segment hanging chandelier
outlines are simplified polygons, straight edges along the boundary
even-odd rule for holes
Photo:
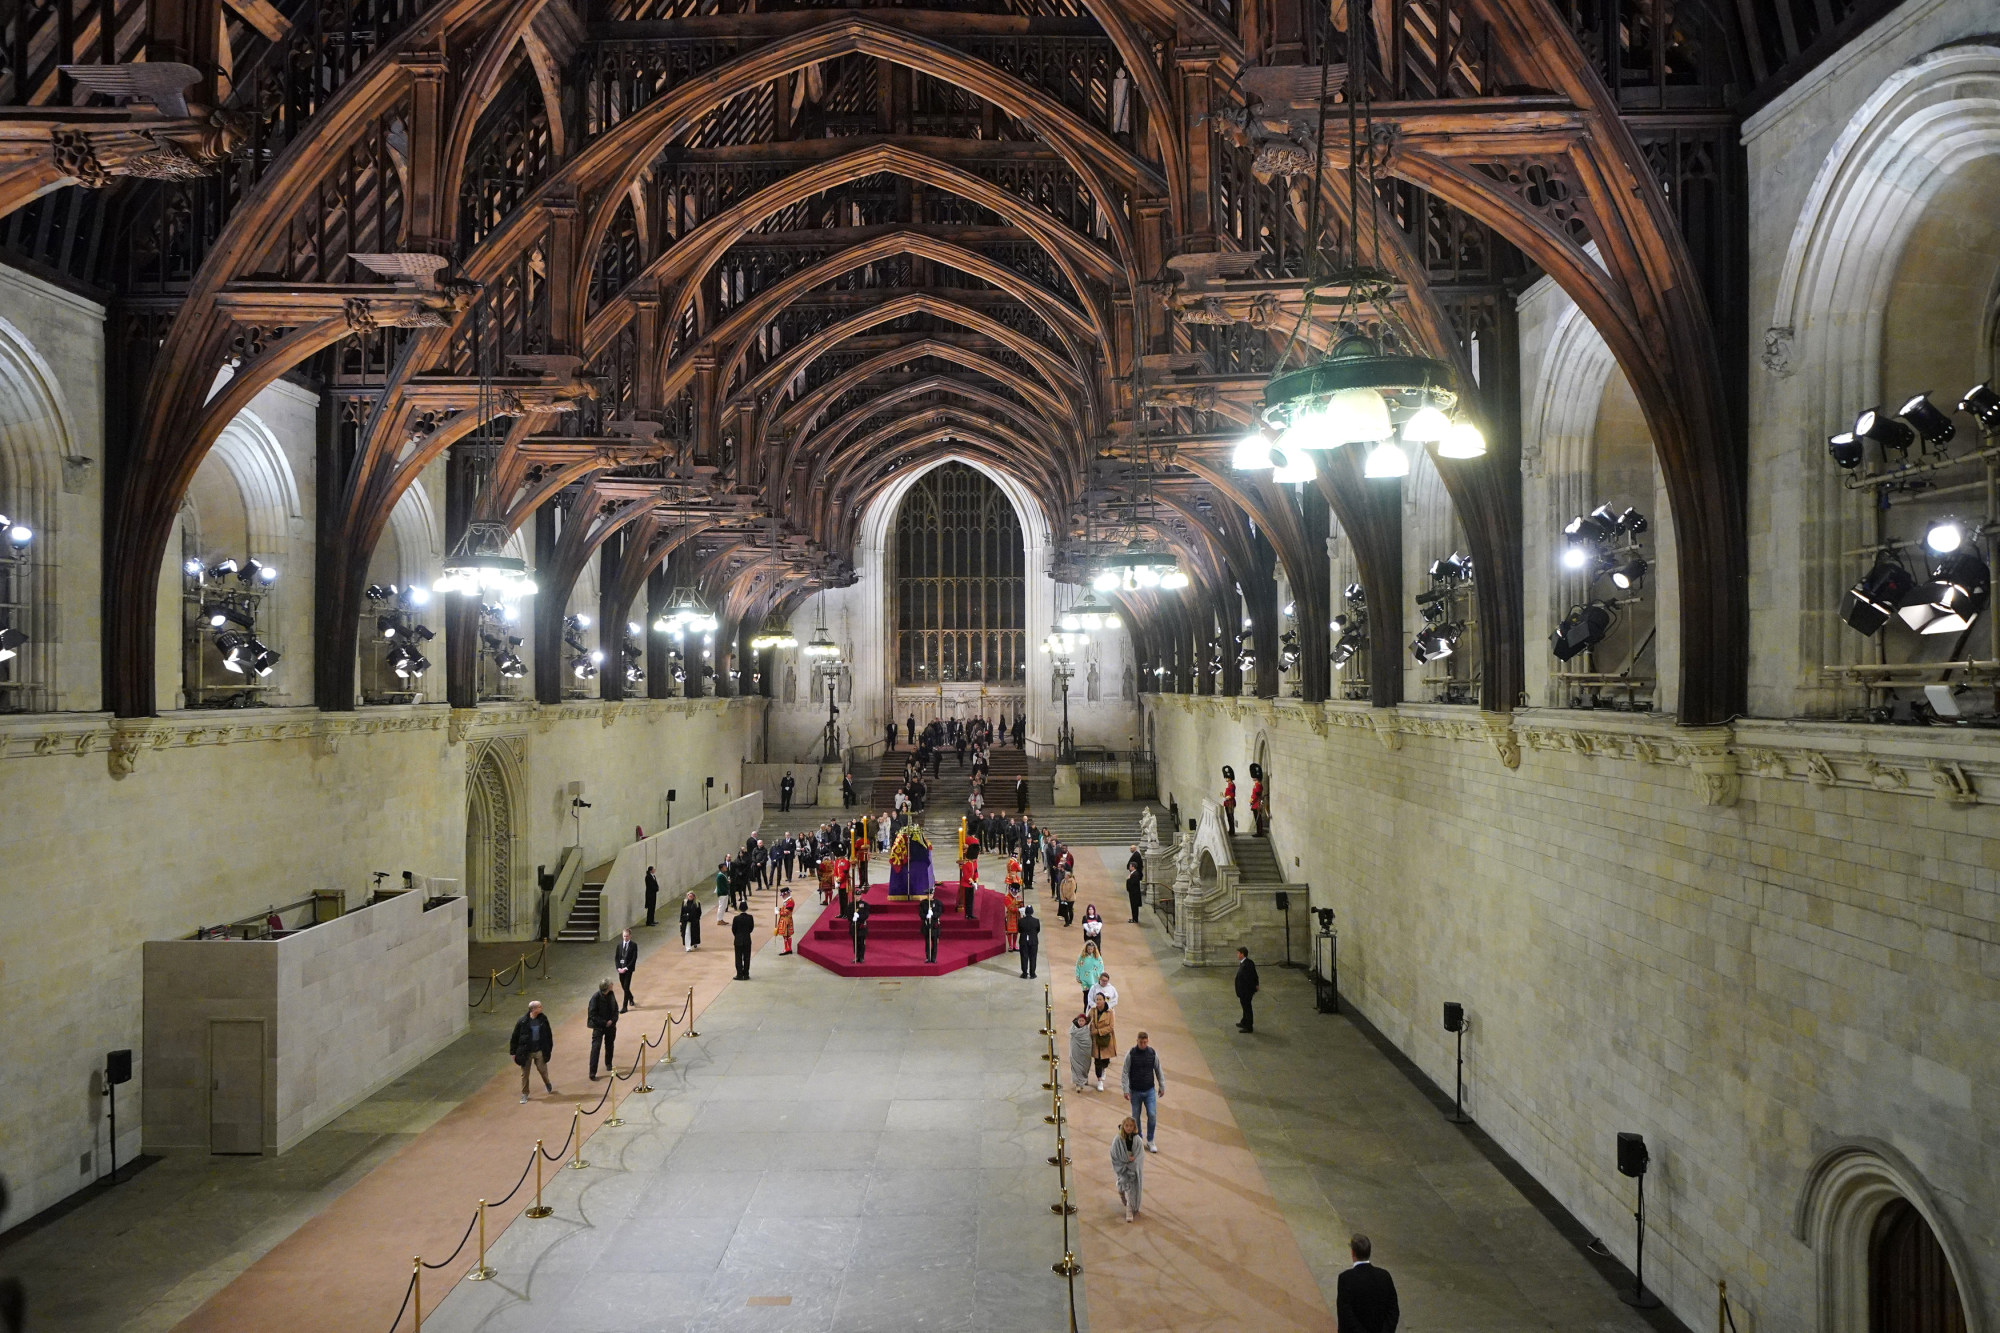
[[[807,656],[829,662],[841,656],[841,649],[838,643],[831,638],[826,627],[822,625],[816,628],[813,638],[804,645],[802,651]]]
[[[1487,451],[1483,435],[1471,421],[1457,415],[1464,398],[1455,366],[1413,350],[1422,346],[1398,311],[1399,282],[1380,265],[1379,178],[1386,149],[1374,132],[1367,79],[1345,80],[1348,143],[1346,227],[1329,270],[1305,283],[1303,310],[1265,388],[1261,427],[1238,444],[1232,460],[1239,471],[1271,470],[1274,482],[1310,482],[1318,476],[1312,453],[1354,445],[1367,446],[1364,475],[1390,479],[1408,474],[1410,447],[1435,446],[1439,458],[1476,458]],[[1331,219],[1321,217],[1331,65],[1322,70],[1309,254],[1314,267],[1327,251]],[[1322,296],[1336,303],[1329,322],[1337,334],[1331,349],[1316,362],[1286,371],[1292,348],[1305,341]],[[1365,69],[1372,40],[1370,10],[1360,7],[1349,30],[1350,70]],[[1373,254],[1364,261],[1361,238],[1364,226],[1373,233]]]
[[[1162,545],[1145,543],[1134,537],[1116,555],[1100,561],[1090,584],[1094,592],[1130,591],[1145,589],[1179,590],[1189,585],[1188,576],[1180,569],[1178,559],[1171,550]]]
[[[751,640],[751,647],[759,652],[774,649],[786,649],[797,647],[799,642],[786,624],[780,623],[779,625],[767,627]]]
[[[696,588],[688,585],[679,585],[674,588],[662,613],[652,624],[656,631],[679,635],[690,633],[713,633],[719,626],[719,621],[712,613]]]
[[[1062,615],[1059,621],[1060,629],[1069,635],[1083,637],[1101,629],[1118,629],[1121,623],[1115,609],[1092,593],[1087,594]]]
[[[470,595],[492,595],[502,602],[509,602],[534,593],[538,588],[523,559],[503,554],[509,534],[504,524],[488,521],[469,522],[465,532],[444,562],[442,575],[431,584],[434,592]]]

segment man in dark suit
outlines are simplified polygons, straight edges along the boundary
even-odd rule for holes
[[[1254,1029],[1253,998],[1259,988],[1258,971],[1246,948],[1238,947],[1237,952],[1239,963],[1235,981],[1235,992],[1241,1005],[1242,1015],[1238,1027],[1239,1032],[1251,1033]]]
[[[1140,909],[1143,902],[1143,887],[1144,859],[1137,845],[1132,843],[1127,863],[1126,889],[1131,909],[1131,923],[1138,923]]]
[[[1034,912],[1032,903],[1023,903],[1018,923],[1019,954],[1022,978],[1034,978],[1037,974],[1038,947],[1041,922]]]
[[[654,867],[649,865],[645,874],[644,902],[646,913],[646,924],[650,927],[655,925],[655,914],[659,891],[659,886]]]
[[[614,966],[623,991],[623,1002],[620,1012],[632,1007],[634,1003],[631,988],[638,958],[638,949],[629,929],[622,932],[621,939],[614,949]]]
[[[1338,1333],[1395,1333],[1399,1323],[1400,1313],[1396,1289],[1390,1273],[1371,1264],[1372,1245],[1367,1235],[1355,1234],[1349,1243],[1354,1264],[1338,1276],[1336,1310]]]
[[[925,950],[925,962],[936,963],[940,937],[942,912],[935,894],[925,898],[920,911],[920,924]]]
[[[748,980],[754,928],[754,921],[746,906],[740,906],[731,923],[737,980]]]
[[[587,1024],[591,1033],[591,1045],[589,1061],[590,1079],[596,1081],[601,1049],[607,1075],[615,1072],[615,1037],[620,1011],[609,979],[604,979],[587,1006]]]
[[[868,928],[868,919],[872,909],[865,897],[855,901],[851,909],[850,928],[854,951],[854,961],[858,964],[865,961],[865,956]]]
[[[791,811],[795,782],[792,774],[788,769],[780,782],[780,812],[787,812]]]

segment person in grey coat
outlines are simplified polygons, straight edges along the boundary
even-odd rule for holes
[[[1141,1200],[1143,1151],[1139,1139],[1137,1122],[1129,1116],[1122,1121],[1111,1143],[1110,1160],[1124,1210],[1125,1221],[1129,1223],[1137,1219]]]
[[[1093,1051],[1093,1038],[1089,1013],[1081,1013],[1074,1018],[1069,1036],[1073,1091],[1083,1091],[1091,1074]]]

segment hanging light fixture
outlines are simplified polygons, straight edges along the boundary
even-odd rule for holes
[[[1401,446],[1392,439],[1384,439],[1373,445],[1368,454],[1364,467],[1364,475],[1372,479],[1395,478],[1407,475],[1410,466],[1408,457]]]
[[[788,625],[781,623],[775,626],[767,626],[751,640],[751,647],[759,652],[775,649],[787,649],[797,647],[799,642],[789,629]]]
[[[803,646],[802,651],[806,656],[823,661],[830,661],[841,656],[841,649],[839,644],[831,638],[825,625],[816,628],[813,638]]]
[[[652,625],[656,631],[680,635],[691,633],[711,633],[719,627],[719,623],[695,587],[688,585],[678,585],[671,592],[667,606]]]
[[[502,601],[515,601],[538,590],[524,560],[503,553],[509,534],[504,524],[485,521],[470,522],[444,563],[442,576],[433,582],[432,591],[465,595],[493,595]]]

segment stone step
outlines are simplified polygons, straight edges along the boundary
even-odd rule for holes
[[[1268,839],[1244,834],[1231,839],[1232,854],[1243,882],[1264,884],[1284,882],[1284,876]]]
[[[567,920],[557,936],[559,942],[596,942],[599,938],[603,884],[586,884],[580,890]]]

